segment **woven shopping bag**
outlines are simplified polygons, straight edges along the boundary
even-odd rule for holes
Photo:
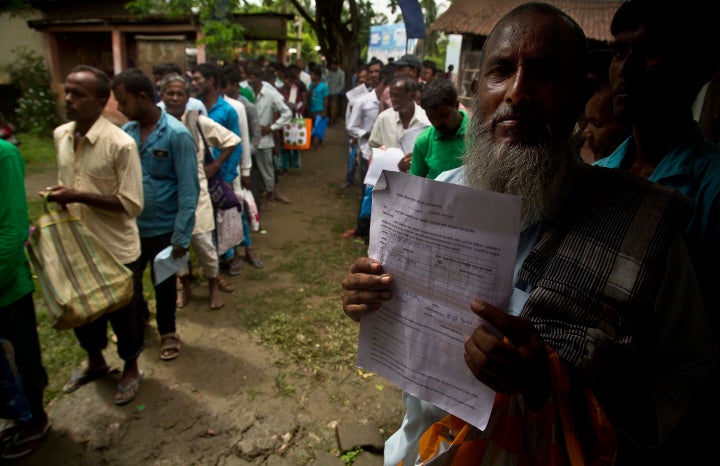
[[[287,150],[305,150],[310,148],[311,144],[311,136],[313,123],[311,118],[303,118],[298,115],[296,115],[289,123],[285,125],[282,132],[283,136],[283,148]]]
[[[69,329],[88,324],[104,314],[126,306],[131,301],[133,294],[133,272],[117,260],[94,234],[66,209],[54,211],[48,209],[46,195],[43,204],[44,212],[37,221],[28,243],[28,252],[54,327],[59,330]]]

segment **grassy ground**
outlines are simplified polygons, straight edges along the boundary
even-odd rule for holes
[[[236,311],[246,327],[260,342],[280,350],[285,357],[277,363],[290,369],[299,364],[319,373],[342,367],[353,367],[356,354],[357,340],[357,326],[348,324],[348,319],[338,310],[339,280],[340,275],[359,253],[358,245],[349,241],[328,243],[320,240],[301,249],[292,244],[281,245],[278,250],[262,252],[278,257],[281,262],[278,266],[288,278],[290,287],[258,286],[257,291],[243,293],[242,306],[237,306]],[[62,394],[61,389],[74,368],[84,360],[85,354],[78,344],[73,332],[54,330],[47,315],[45,304],[37,286],[35,296],[38,319],[38,327],[43,353],[43,360],[51,381],[45,393],[48,402]],[[28,174],[55,169],[54,149],[51,140],[20,133],[21,151],[26,161],[26,170]],[[347,215],[329,214],[314,219],[312,227],[335,232],[337,236],[347,228]],[[258,270],[245,266],[243,273],[243,281],[272,283],[266,268]],[[42,214],[42,202],[39,198],[29,200],[29,214],[32,222]],[[147,270],[143,285],[147,299],[152,302],[152,285]],[[353,212],[352,199],[346,198],[338,200],[348,204],[337,212]],[[292,390],[291,386],[284,387],[278,386],[282,390]]]

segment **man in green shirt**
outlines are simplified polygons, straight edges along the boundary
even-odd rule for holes
[[[12,396],[12,401],[0,399],[0,417],[5,417],[7,406],[13,411],[11,423],[0,427],[0,446],[2,459],[15,459],[30,453],[42,442],[50,428],[50,422],[44,409],[43,393],[49,379],[42,364],[33,297],[34,285],[24,246],[29,234],[29,223],[24,176],[24,161],[16,146],[0,139],[0,199],[4,199],[0,204],[0,342],[2,346],[0,354],[12,370],[0,372],[0,383],[4,388],[23,386],[20,392],[1,390],[2,394]],[[23,383],[17,384],[16,374]]]
[[[414,146],[409,173],[419,176],[434,179],[442,172],[459,167],[462,163],[462,156],[465,151],[465,138],[468,116],[464,110],[459,110],[459,103],[456,89],[450,80],[442,79],[436,79],[426,84],[421,93],[420,103],[432,125],[424,130],[417,138]]]

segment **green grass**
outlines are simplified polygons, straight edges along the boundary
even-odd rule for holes
[[[243,294],[243,303],[235,310],[243,325],[260,343],[280,351],[281,357],[274,363],[285,371],[275,380],[279,395],[288,396],[294,392],[293,375],[299,367],[307,369],[319,380],[324,379],[327,371],[354,368],[359,327],[340,311],[340,281],[349,264],[363,251],[351,241],[330,241],[322,238],[306,242],[301,249],[294,243],[287,243],[276,251],[268,251],[267,254],[276,254],[279,262],[276,273],[282,273],[288,286],[275,285],[273,278],[265,269],[257,270],[246,266],[243,279],[248,282],[261,282],[263,286],[253,287]],[[62,387],[74,368],[86,358],[72,331],[53,329],[38,285],[34,296],[38,317],[38,328],[43,354],[43,359],[50,381],[45,395],[48,401],[62,395]],[[22,135],[21,149],[26,159],[28,174],[56,168],[51,141]],[[348,204],[338,212],[314,219],[311,226],[312,230],[332,232],[332,237],[337,237],[354,219],[351,213],[356,211],[352,199],[340,197],[340,201]],[[32,222],[42,214],[42,199],[29,199],[28,210]],[[153,293],[148,267],[143,280],[146,298],[152,301]],[[194,272],[199,273],[195,256],[191,251]]]
[[[56,155],[51,133],[45,136],[40,136],[27,133],[18,133],[17,137],[20,142],[19,149],[26,163],[26,173],[32,173],[56,168]]]

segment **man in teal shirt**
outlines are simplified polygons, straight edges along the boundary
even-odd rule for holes
[[[152,264],[157,254],[171,245],[173,258],[179,259],[187,254],[195,221],[195,214],[199,193],[199,185],[195,142],[185,125],[156,105],[152,97],[152,82],[141,70],[128,69],[114,77],[112,87],[120,111],[130,120],[122,129],[136,140],[141,160],[144,198],[144,209],[137,219],[141,245],[140,270],[144,269],[148,262]],[[160,357],[164,360],[171,360],[177,357],[180,351],[180,338],[176,331],[176,303],[177,297],[176,278],[174,274],[160,283],[153,282],[156,301],[156,320],[161,342]]]
[[[611,23],[613,57],[609,69],[609,77],[613,90],[615,109],[630,117],[633,127],[632,135],[609,156],[596,162],[598,166],[624,169],[649,180],[674,189],[692,198],[695,204],[693,216],[685,229],[685,242],[694,266],[716,343],[720,341],[720,302],[716,288],[720,279],[720,148],[705,139],[700,128],[693,118],[693,102],[704,84],[709,81],[718,68],[718,57],[700,44],[714,43],[712,13],[700,2],[694,2],[692,7],[647,0],[630,0],[619,7]],[[720,366],[716,365],[692,401],[685,417],[662,447],[649,450],[644,458],[635,458],[634,464],[674,465],[679,464],[702,464],[709,455],[714,455],[718,429],[707,425],[716,425],[720,412],[717,397],[720,386]]]
[[[425,85],[420,95],[420,103],[432,125],[424,130],[417,138],[414,146],[409,173],[418,176],[434,179],[442,172],[459,167],[462,163],[462,156],[465,151],[465,138],[468,116],[465,111],[459,109],[459,104],[456,90],[451,81],[444,79],[436,79]]]

